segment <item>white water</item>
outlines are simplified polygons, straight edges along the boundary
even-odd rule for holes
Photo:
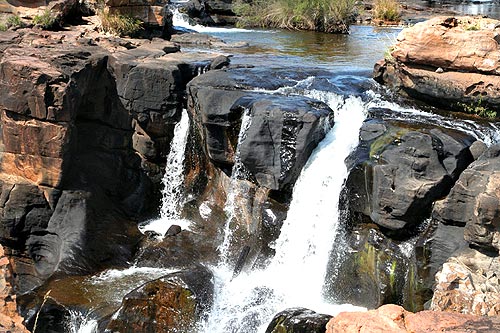
[[[225,263],[227,259],[227,252],[231,241],[232,235],[231,223],[237,213],[237,209],[235,205],[235,201],[238,196],[242,195],[241,190],[238,186],[238,180],[244,176],[244,167],[241,161],[240,152],[240,147],[242,143],[246,138],[247,131],[251,124],[251,117],[247,108],[242,116],[239,134],[238,137],[236,151],[234,157],[234,163],[232,169],[230,183],[224,210],[227,217],[224,229],[224,240],[218,248],[221,258],[221,262]]]
[[[201,33],[211,33],[228,32],[226,33],[236,32],[240,33],[245,32],[255,32],[253,30],[234,28],[209,27],[191,23],[189,17],[185,14],[179,12],[178,8],[173,8],[173,23],[174,27],[182,28],[193,31]]]
[[[184,175],[184,167],[185,151],[189,130],[189,117],[187,111],[183,109],[181,120],[176,124],[169,154],[167,158],[165,173],[162,182],[164,187],[162,193],[162,205],[160,211],[160,219],[152,221],[140,227],[141,233],[150,230],[163,236],[171,225],[175,224],[180,226],[184,229],[189,229],[190,222],[180,218],[180,213],[182,208]]]
[[[500,130],[498,123],[490,122],[480,124],[474,121],[461,119],[457,120],[432,113],[427,112],[410,107],[405,107],[390,101],[383,100],[380,95],[370,92],[372,99],[370,107],[383,108],[391,110],[393,112],[385,119],[389,119],[420,122],[426,124],[430,123],[438,126],[463,132],[473,137],[478,140],[483,141],[486,145],[490,146],[496,143],[500,142]]]
[[[359,98],[349,97],[344,101],[342,97],[332,93],[316,91],[307,91],[306,95],[325,101],[335,111],[335,125],[315,150],[303,170],[294,188],[292,203],[278,239],[275,245],[276,255],[266,269],[243,272],[232,280],[232,267],[221,265],[215,268],[215,295],[214,306],[201,331],[207,333],[230,332],[234,333],[253,332],[264,332],[275,313],[290,307],[300,306],[331,314],[355,308],[349,305],[337,305],[325,303],[322,296],[322,290],[329,254],[339,221],[338,203],[340,192],[347,175],[347,170],[344,160],[358,143],[359,129],[365,117],[365,105]]]
[[[74,310],[69,311],[70,316],[68,324],[67,329],[69,333],[98,333],[98,324],[97,320],[91,318],[89,314],[83,314],[78,311]]]

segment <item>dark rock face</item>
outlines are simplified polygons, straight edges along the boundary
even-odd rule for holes
[[[487,250],[500,251],[500,240],[499,199],[498,193],[500,186],[499,178],[500,149],[500,145],[494,145],[486,150],[482,155],[463,172],[455,185],[445,200],[436,203],[433,213],[433,218],[442,223],[452,225],[465,226],[464,236],[466,241],[474,245]]]
[[[326,325],[332,316],[324,314],[319,314],[311,310],[303,308],[292,308],[283,311],[275,315],[275,316],[267,328],[265,333],[298,333],[302,332],[321,333],[325,333]]]
[[[360,150],[354,153],[357,157],[356,164],[347,181],[349,208],[352,212],[369,218],[378,225],[391,230],[411,229],[430,215],[433,202],[447,194],[460,173],[473,159],[468,148],[475,139],[459,133],[451,131],[445,132],[437,128],[429,129],[412,129],[402,125],[372,121],[368,121],[362,126]]]
[[[91,36],[81,37],[80,33],[68,32],[45,32],[43,36],[21,33],[6,46],[0,60],[0,80],[6,83],[0,92],[1,138],[0,180],[1,184],[0,237],[9,254],[16,259],[16,272],[19,278],[19,290],[23,292],[39,285],[55,272],[80,273],[101,269],[110,265],[124,265],[131,259],[140,237],[135,222],[156,214],[160,195],[158,189],[175,122],[180,118],[186,83],[197,75],[199,67],[206,67],[212,58],[198,55],[183,56],[172,54],[179,48],[168,42],[155,39],[133,45],[122,40],[101,38],[89,44]]]
[[[232,8],[233,0],[190,0],[185,4],[183,9],[189,17],[193,18],[197,23],[210,26],[217,25],[231,25],[236,23],[236,16]]]
[[[260,92],[255,92],[256,88],[273,90],[285,85],[295,85],[296,81],[276,75],[272,76],[260,69],[231,68],[226,70],[212,71],[196,78],[188,84],[188,108],[193,120],[192,146],[199,150],[193,153],[198,158],[187,163],[195,166],[188,171],[186,189],[205,202],[211,202],[215,210],[223,211],[226,200],[230,195],[234,200],[234,212],[231,223],[235,238],[239,241],[230,252],[234,254],[235,260],[245,245],[251,248],[247,266],[251,267],[256,256],[271,253],[267,243],[276,235],[284,216],[293,185],[312,151],[325,135],[327,128],[333,124],[333,113],[325,104],[313,99]],[[227,215],[221,222],[227,220]]]
[[[326,127],[333,124],[333,113],[325,104],[308,98],[254,93],[246,92],[239,89],[240,82],[235,81],[243,74],[239,69],[209,73],[194,80],[189,85],[189,91],[195,113],[193,117],[199,121],[205,132],[206,140],[206,149],[211,160],[219,165],[233,165],[237,148],[240,150],[241,162],[260,186],[275,190],[282,190],[293,185],[313,149],[324,136]],[[236,147],[238,133],[233,132],[246,112],[250,119],[245,132],[245,137],[240,147]],[[259,88],[264,78],[252,83]],[[220,81],[226,82],[226,87],[220,87]]]
[[[196,323],[206,311],[210,309],[213,296],[212,273],[202,265],[193,269],[171,274],[149,282],[134,290],[124,297],[121,307],[107,326],[106,331],[123,333],[128,332],[193,332]]]

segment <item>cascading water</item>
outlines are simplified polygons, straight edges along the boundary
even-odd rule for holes
[[[173,26],[175,27],[193,31],[198,32],[208,33],[227,32],[253,32],[253,30],[234,28],[227,28],[209,27],[193,23],[188,16],[188,15],[181,13],[177,7],[171,8],[173,15]],[[182,3],[181,1],[176,3]]]
[[[227,217],[224,232],[224,238],[222,243],[218,249],[221,256],[221,262],[226,263],[227,259],[227,253],[230,243],[232,235],[231,223],[235,216],[236,211],[235,202],[236,198],[239,194],[237,184],[238,180],[244,176],[244,167],[241,162],[240,151],[239,147],[246,137],[246,133],[251,124],[251,118],[248,109],[245,109],[243,113],[237,143],[236,151],[234,157],[234,162],[232,170],[229,189],[224,209]]]
[[[215,268],[215,284],[216,294],[213,308],[201,330],[206,333],[227,332],[263,332],[275,313],[288,307],[303,306],[319,311],[324,311],[332,314],[346,308],[329,304],[323,301],[322,288],[329,255],[339,219],[338,206],[339,195],[348,172],[343,161],[357,144],[359,129],[365,117],[365,107],[360,98],[350,97],[345,100],[340,96],[333,93],[307,90],[306,95],[325,101],[336,112],[335,125],[314,151],[296,183],[288,215],[275,246],[276,254],[267,268],[243,273],[232,279],[232,268],[224,264]]]
[[[162,193],[162,205],[160,211],[160,219],[151,222],[145,225],[140,228],[142,232],[152,230],[164,236],[170,225],[175,224],[179,225],[185,229],[189,228],[189,222],[184,220],[180,219],[180,214],[183,198],[182,193],[184,178],[184,167],[185,151],[189,130],[189,117],[187,111],[183,109],[181,119],[176,125],[174,129],[174,135],[171,146],[166,165],[165,172],[162,182],[164,187]]]

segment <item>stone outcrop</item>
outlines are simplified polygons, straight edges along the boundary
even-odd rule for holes
[[[198,320],[210,309],[213,296],[212,274],[209,270],[201,266],[190,270],[173,273],[164,277],[149,282],[132,291],[124,297],[121,308],[113,316],[105,331],[122,333],[131,332],[192,332]]]
[[[182,10],[199,24],[211,26],[216,25],[232,25],[236,23],[236,16],[233,10],[233,0],[190,0],[183,6]]]
[[[23,319],[17,312],[16,297],[12,288],[12,284],[11,282],[13,277],[11,267],[9,260],[5,254],[2,246],[0,244],[0,331],[4,332],[19,333],[28,333],[29,331],[23,326]]]
[[[375,66],[374,76],[377,81],[384,83],[413,97],[427,101],[450,109],[465,110],[471,112],[479,112],[488,109],[496,112],[500,107],[499,44],[500,34],[499,21],[477,17],[436,17],[425,22],[419,23],[412,27],[404,29],[398,37],[398,41],[392,48],[389,55]]]
[[[500,280],[498,273],[500,270],[500,262],[499,257],[488,255],[472,249],[468,249],[454,254],[443,266],[440,272],[436,273],[436,284],[432,300],[431,309],[443,311],[456,312],[481,316],[500,316]]]
[[[464,237],[469,243],[487,250],[500,251],[500,145],[497,144],[489,148],[473,163],[463,172],[448,196],[443,200],[436,203],[433,213],[435,219],[445,224],[465,226]]]
[[[15,258],[19,288],[23,292],[39,285],[54,272],[83,272],[100,269],[109,265],[123,265],[131,259],[140,237],[135,222],[155,214],[158,206],[160,181],[174,126],[180,117],[187,82],[197,75],[199,67],[206,67],[215,56],[177,53],[178,47],[164,40],[136,41],[98,37],[92,30],[78,31],[70,29],[62,32],[33,33],[28,30],[18,30],[9,43],[2,43],[4,49],[0,61],[0,80],[3,84],[0,94],[0,107],[2,131],[0,155],[1,207],[0,211],[1,227],[0,237],[9,254]]]
[[[198,165],[198,169],[189,170],[187,177],[187,189],[192,192],[195,185],[202,189],[194,196],[213,204],[216,210],[223,211],[227,196],[234,198],[234,229],[240,229],[233,238],[241,240],[241,244],[235,245],[235,257],[244,246],[252,247],[250,258],[260,252],[262,247],[266,248],[270,239],[265,234],[275,237],[281,221],[288,202],[293,185],[312,151],[325,135],[327,127],[333,124],[333,113],[327,105],[318,101],[307,97],[272,94],[263,90],[274,90],[284,85],[292,86],[297,82],[278,75],[271,75],[263,69],[231,68],[226,70],[209,72],[196,78],[188,84],[188,110],[192,115],[194,132],[191,136],[193,143],[187,145],[199,148],[192,156],[200,156],[199,161],[191,161],[190,165]],[[204,170],[202,174],[195,170]],[[225,193],[221,196],[221,187]]]
[[[361,141],[360,146],[351,158],[355,165],[347,181],[347,204],[351,213],[370,220],[384,228],[399,232],[399,237],[410,232],[426,218],[430,216],[433,202],[443,197],[449,192],[459,175],[473,160],[469,147],[475,139],[456,131],[446,131],[439,128],[413,126],[409,124],[373,120],[365,122],[360,133]]]
[[[303,308],[292,308],[283,311],[275,315],[273,319],[267,328],[265,333],[293,333],[308,332],[313,333],[315,332],[320,333],[324,333],[326,325],[332,316],[328,315],[315,313],[316,312]]]
[[[361,332],[382,333],[403,333],[446,332],[444,331],[457,332],[479,332],[490,333],[497,332],[500,324],[500,319],[497,317],[488,318],[470,315],[433,311],[425,311],[414,313],[405,310],[400,306],[389,304],[367,312],[342,312],[330,320],[327,325],[326,333],[357,333]]]

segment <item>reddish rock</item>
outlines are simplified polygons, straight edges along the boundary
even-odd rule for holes
[[[500,328],[500,317],[494,317],[491,318],[460,314],[435,311],[425,311],[414,313],[405,310],[399,306],[389,304],[367,312],[342,312],[328,322],[326,328],[326,333],[406,333],[454,332],[459,333],[473,332],[490,333],[497,332]]]
[[[0,245],[0,332],[23,333],[30,333],[23,325],[23,318],[17,313],[16,298],[12,289],[11,281],[12,277],[10,262],[4,252],[2,245]]]
[[[432,300],[431,309],[436,310],[457,312],[467,314],[494,316],[500,316],[500,279],[497,275],[500,270],[500,262],[499,257],[491,257],[473,249],[467,249],[450,258],[443,266],[442,270],[436,274],[436,285]]]
[[[496,110],[500,109],[500,48],[498,42],[500,38],[500,21],[477,17],[437,17],[403,30],[392,50],[389,57],[375,65],[374,78],[379,82],[384,83],[413,97],[452,109],[465,110],[464,103],[474,107],[480,106]]]

